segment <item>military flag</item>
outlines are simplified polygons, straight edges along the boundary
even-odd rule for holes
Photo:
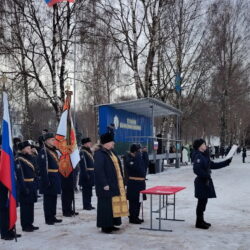
[[[61,153],[59,161],[59,171],[64,177],[68,177],[73,170],[77,165],[80,160],[80,158],[79,151],[77,146],[75,129],[74,129],[70,107],[72,91],[66,91],[66,97],[64,105],[63,110],[57,131],[56,136],[56,145],[60,152]]]

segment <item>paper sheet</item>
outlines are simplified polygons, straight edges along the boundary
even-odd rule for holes
[[[232,158],[238,147],[237,145],[233,145],[230,150],[229,152],[224,159],[226,159],[224,160],[228,159]]]
[[[228,159],[232,158],[238,147],[237,145],[232,145],[232,146],[229,152],[226,156],[225,158],[219,159],[214,160],[214,162],[219,163],[217,162],[222,162]]]

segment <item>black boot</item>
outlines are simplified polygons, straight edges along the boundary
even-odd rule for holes
[[[212,225],[204,220],[204,216],[201,216],[201,218],[204,224],[205,224],[209,227],[212,227],[210,226]]]
[[[209,227],[207,224],[206,225],[202,218],[198,217],[197,218],[195,227],[197,228],[204,229],[208,229]]]
[[[106,228],[102,228],[101,230],[102,232],[107,234],[111,234],[113,230],[111,229],[113,228],[108,227]]]
[[[211,224],[203,220],[203,223],[207,225],[209,227],[211,227]]]
[[[129,223],[136,224],[140,224],[143,222],[138,218],[133,218],[129,217]]]

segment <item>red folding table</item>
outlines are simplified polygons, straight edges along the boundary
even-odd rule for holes
[[[183,220],[177,219],[175,218],[176,208],[176,193],[184,189],[185,189],[185,187],[175,186],[157,186],[144,190],[139,193],[143,194],[147,194],[150,195],[150,227],[148,228],[139,228],[142,229],[158,231],[165,231],[172,232],[172,230],[163,230],[161,226],[161,221],[164,220],[181,221],[185,221]],[[158,195],[159,199],[159,209],[155,211],[153,211],[153,207],[152,196],[154,195]],[[153,213],[157,213],[159,214],[159,218],[155,218],[159,220],[158,227],[159,228],[153,228]],[[168,218],[168,206],[169,206],[172,205],[173,207],[173,218]],[[162,214],[161,210],[166,207],[165,218],[162,218]],[[169,202],[168,195],[173,195],[173,202]],[[143,205],[142,208],[143,210]],[[143,218],[143,213],[142,216]]]

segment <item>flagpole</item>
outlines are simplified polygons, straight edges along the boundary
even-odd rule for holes
[[[74,99],[74,116],[73,118],[74,126],[76,126],[76,32],[77,18],[76,11],[75,12],[75,25],[74,42],[74,66],[73,83]],[[76,8],[74,9],[76,10]]]
[[[74,130],[76,126],[76,30],[77,22],[76,7],[75,9],[75,25],[74,42],[74,70],[73,81],[74,97],[74,101],[73,99],[74,105],[74,116],[73,118]],[[73,212],[75,217],[75,211],[76,213],[75,206],[75,177],[76,179],[75,173],[75,169],[73,169]],[[76,135],[76,131],[75,129],[75,133]]]
[[[75,190],[74,185],[74,178],[75,180],[74,175],[75,175],[74,173],[75,169],[73,168],[71,175],[72,173],[72,192],[73,190],[72,195],[73,193],[72,201],[73,205],[72,203],[73,209],[72,207],[73,211],[73,216],[75,216],[76,209],[75,208],[75,199],[74,188]],[[69,122],[70,119],[70,125],[72,121],[72,118],[69,117],[73,117],[71,115],[71,110],[70,108],[67,116],[68,116],[67,118]],[[67,99],[70,95],[70,101],[71,103],[71,99],[72,91],[70,91],[66,90],[66,93]],[[73,130],[74,128],[74,123],[73,125]],[[71,132],[69,131],[68,131],[69,133]],[[74,113],[75,115],[75,112]]]
[[[76,34],[74,34],[74,77],[73,81],[74,89],[74,101],[73,99],[74,105],[74,113],[73,120],[74,130],[76,126]],[[72,172],[73,176],[73,216],[75,216],[75,186],[75,169],[73,169],[73,174]],[[75,133],[76,135],[76,130]]]
[[[16,242],[17,242],[16,230],[16,226],[15,224],[13,231],[14,230],[15,243]]]

